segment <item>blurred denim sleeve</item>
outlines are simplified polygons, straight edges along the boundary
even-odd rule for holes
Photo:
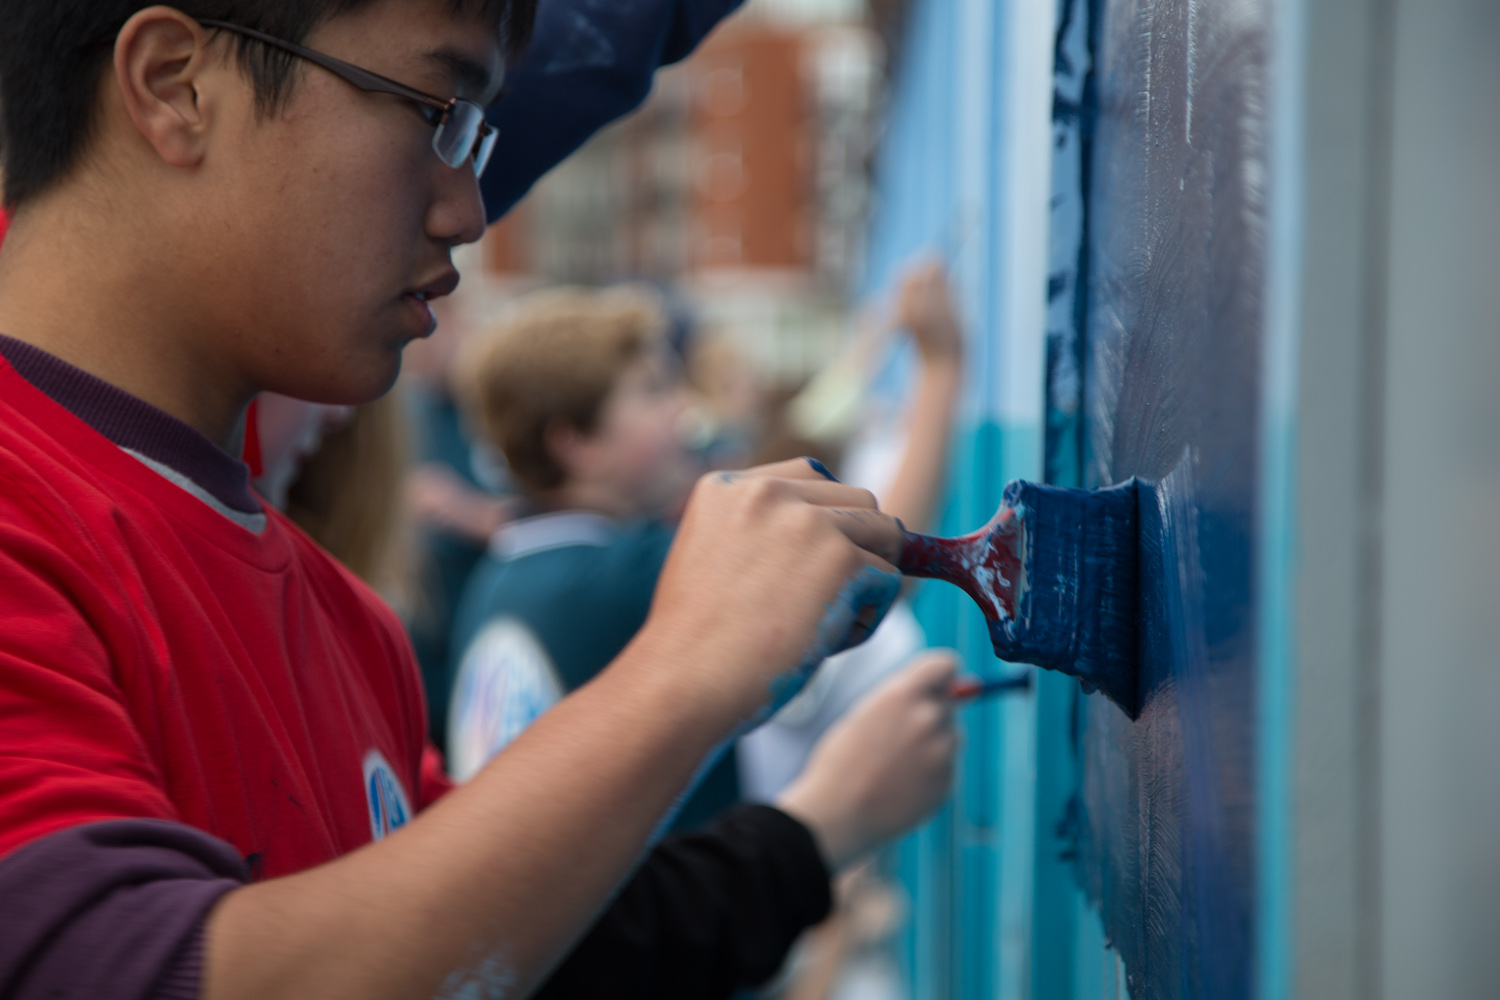
[[[481,183],[490,222],[506,214],[545,173],[579,147],[596,131],[639,106],[649,94],[656,69],[685,58],[743,0],[548,0],[539,5],[535,34],[529,47],[507,75],[506,94],[489,109],[488,120],[499,132],[497,149]]]

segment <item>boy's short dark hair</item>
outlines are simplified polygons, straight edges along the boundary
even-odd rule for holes
[[[6,0],[0,19],[0,152],[4,166],[4,203],[12,208],[42,193],[70,173],[90,140],[101,73],[109,61],[117,33],[134,14],[152,4],[143,0]],[[191,17],[224,20],[299,44],[321,22],[369,6],[374,0],[180,0],[172,6]],[[239,63],[253,83],[261,112],[272,113],[290,92],[294,76],[294,56],[239,35],[233,41]],[[514,57],[529,39],[538,0],[448,0],[453,11],[475,11],[494,21],[506,51]]]

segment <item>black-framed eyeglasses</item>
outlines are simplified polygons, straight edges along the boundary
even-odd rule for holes
[[[202,19],[198,22],[206,27],[232,32],[280,49],[315,64],[336,75],[362,91],[393,95],[415,103],[425,120],[434,127],[433,148],[439,159],[451,168],[460,169],[467,160],[472,160],[476,176],[482,175],[488,163],[498,134],[486,121],[484,109],[477,103],[465,98],[444,99],[319,52],[253,29],[218,20]]]

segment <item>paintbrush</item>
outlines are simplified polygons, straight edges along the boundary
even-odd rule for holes
[[[955,679],[949,689],[949,695],[954,701],[968,702],[998,694],[1032,689],[1033,684],[1032,675],[1029,671],[1021,674],[987,679],[974,676],[963,676]]]
[[[1000,510],[984,528],[959,538],[941,538],[905,532],[898,568],[907,576],[946,580],[967,592],[984,613],[996,655],[1003,660],[1033,664],[1077,676],[1087,691],[1101,690],[1133,719],[1138,714],[1137,665],[1137,479],[1117,486],[1089,491],[1015,481],[1006,488]]]

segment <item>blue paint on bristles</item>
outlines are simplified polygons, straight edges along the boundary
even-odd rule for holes
[[[958,539],[940,539],[907,533],[900,562],[903,574],[949,580],[967,591],[985,613],[996,655],[1006,661],[1034,664],[1078,677],[1086,691],[1101,690],[1133,719],[1139,712],[1138,669],[1137,479],[1106,489],[1087,491],[1016,481],[1008,486],[998,515],[981,530]]]

